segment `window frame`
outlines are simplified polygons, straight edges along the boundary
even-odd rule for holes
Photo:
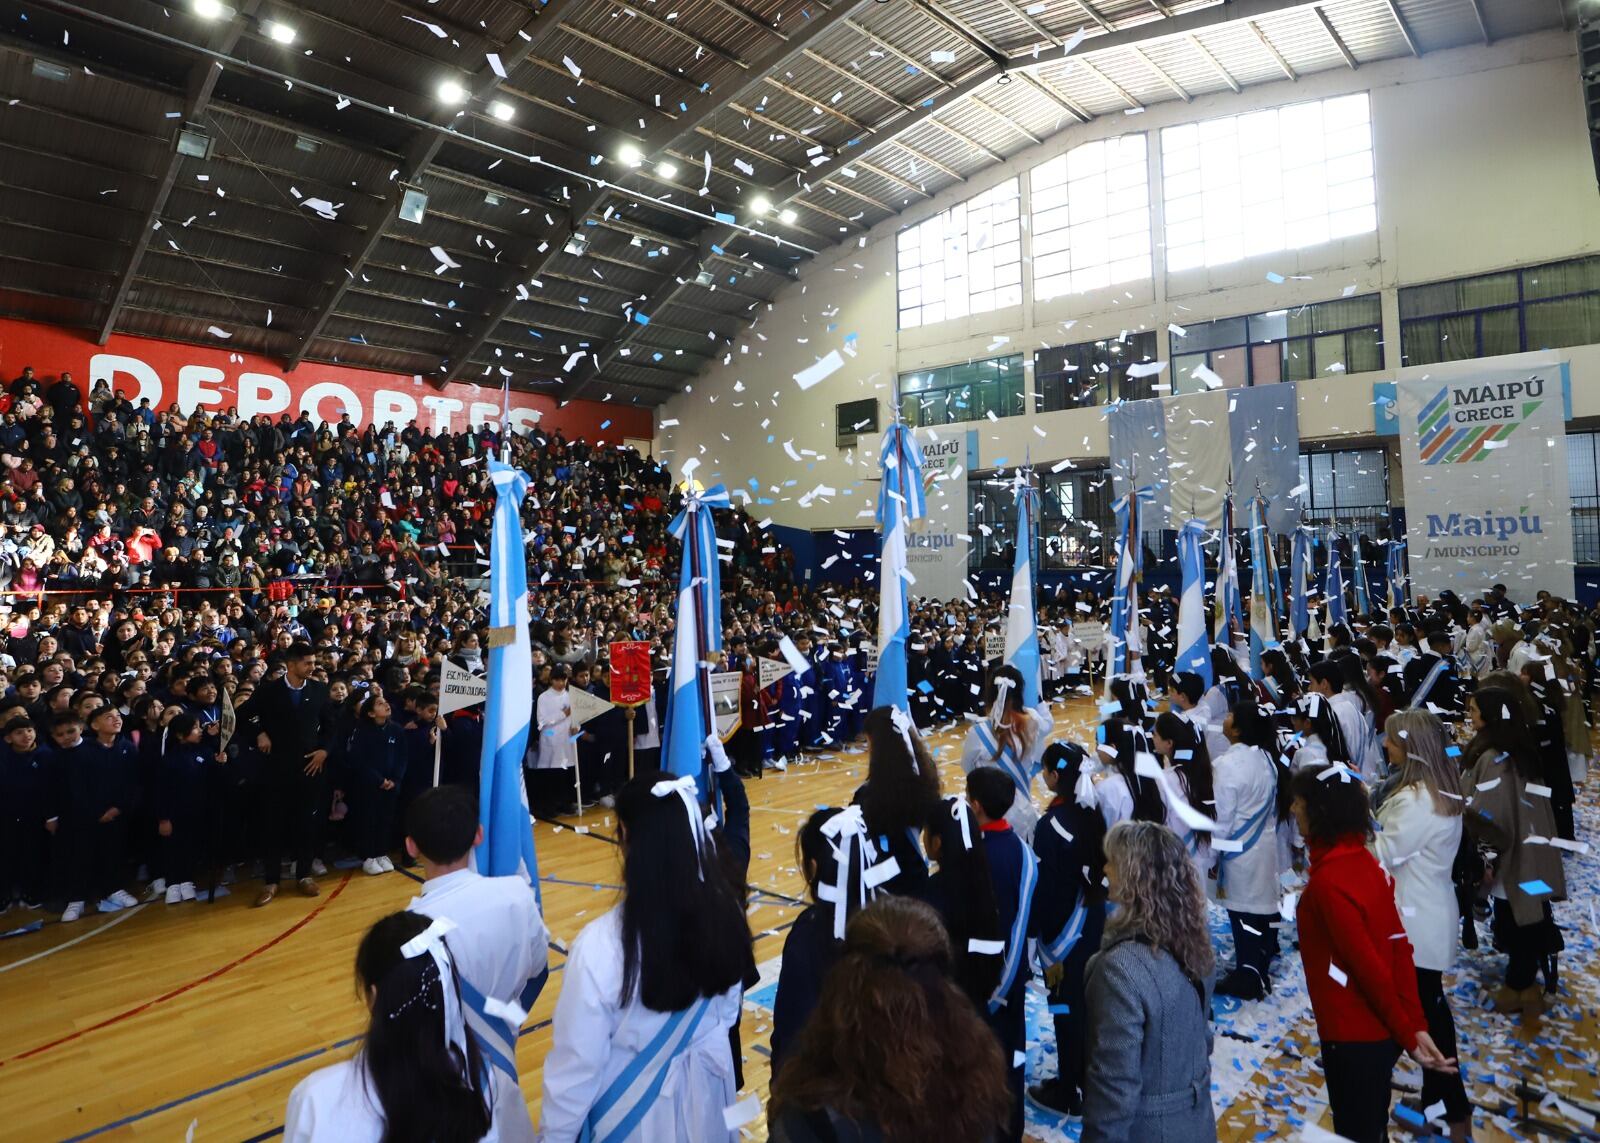
[[[1102,406],[1114,400],[1137,400],[1161,396],[1153,387],[1162,380],[1159,374],[1134,379],[1127,375],[1128,365],[1157,361],[1158,349],[1155,330],[1129,331],[1125,338],[1109,338],[1035,350],[1033,358],[1034,384],[1034,413],[1041,413]],[[1084,381],[1084,368],[1089,369],[1094,381],[1077,401],[1062,399],[1067,379]],[[1042,370],[1041,361],[1047,354],[1063,354],[1062,370]],[[1122,361],[1112,361],[1112,345],[1130,344],[1130,351]],[[1109,368],[1105,373],[1095,373],[1093,367],[1102,357]],[[1067,371],[1064,366],[1073,362],[1070,354],[1080,353],[1076,371]],[[1047,388],[1047,378],[1061,380],[1052,394]],[[1148,344],[1148,350],[1140,351],[1140,342]]]
[[[918,328],[972,317],[1023,303],[1023,222],[1021,177],[1015,175],[912,226],[906,227],[895,234],[895,279],[898,330]],[[988,223],[991,237],[997,227],[1014,227],[1016,235],[974,251],[968,244],[973,210],[992,211],[1003,204],[1011,204],[1013,217]],[[923,272],[938,264],[937,299],[929,301],[929,284]],[[952,277],[952,243],[959,228],[961,271]],[[1004,262],[993,261],[994,252],[1005,245],[1015,247],[1015,257]],[[939,251],[937,263],[923,257],[923,252],[935,245]],[[992,303],[978,309],[971,302],[980,295],[987,295]],[[963,309],[955,313],[948,312],[952,297],[961,299]],[[989,262],[975,273],[973,263],[975,254]],[[906,266],[911,250],[917,251],[917,265]],[[937,307],[940,316],[931,319],[924,316],[930,307]],[[936,228],[937,242],[932,241],[930,228]],[[979,286],[974,279],[982,277],[987,284]],[[1003,300],[1005,295],[1014,293],[1015,300]],[[908,321],[907,314],[915,314],[915,320]]]
[[[1343,339],[1341,363],[1351,359],[1351,336],[1371,331],[1376,334],[1379,362],[1375,369],[1357,371],[1345,369],[1340,376],[1383,371],[1387,366],[1387,347],[1383,335],[1381,294],[1374,293],[1305,304],[1285,310],[1267,311],[1194,323],[1187,327],[1184,337],[1169,331],[1169,370],[1173,396],[1205,391],[1205,386],[1185,387],[1194,364],[1179,364],[1203,354],[1206,367],[1220,374],[1213,355],[1239,352],[1244,354],[1245,372],[1243,385],[1230,388],[1316,379],[1325,376],[1327,367],[1315,358],[1317,342],[1323,338],[1338,336]],[[1368,299],[1377,306],[1375,323],[1327,328],[1305,333],[1285,332],[1281,338],[1255,337],[1252,330],[1253,323],[1282,317],[1287,325],[1288,316],[1299,310],[1312,310],[1314,327],[1318,307]],[[1195,333],[1234,320],[1243,322],[1245,340],[1202,350],[1186,349],[1186,345]],[[1256,351],[1265,346],[1278,346],[1279,376],[1276,380],[1258,381],[1257,376]],[[1312,362],[1305,377],[1289,377],[1287,347],[1302,342]]]
[[[996,404],[1003,405],[1014,402],[1016,407],[1009,411],[995,409],[996,418],[1024,415],[1026,408],[1026,380],[1022,354],[1014,353],[899,374],[898,381],[901,418],[912,427],[944,426],[988,419],[986,411],[973,387],[992,379],[997,389],[993,395]],[[923,415],[931,401],[941,401],[946,417],[931,420]],[[952,409],[962,407],[951,401],[952,395],[964,391],[966,415],[953,417],[948,415]],[[956,371],[978,370],[993,365],[993,378],[963,376]],[[921,386],[913,384],[923,378]]]
[[[1474,360],[1497,355],[1484,353],[1484,319],[1486,315],[1514,312],[1516,316],[1517,344],[1512,353],[1548,348],[1566,348],[1571,345],[1592,344],[1596,341],[1549,346],[1530,346],[1528,336],[1528,308],[1560,302],[1600,296],[1600,288],[1528,298],[1528,278],[1559,267],[1590,262],[1600,271],[1600,254],[1571,258],[1400,287],[1399,291],[1401,360],[1403,366],[1426,366],[1460,360]],[[1495,304],[1406,315],[1406,301],[1421,291],[1483,281],[1507,274],[1513,275],[1516,286],[1516,299]],[[1473,353],[1464,357],[1433,356],[1424,361],[1413,362],[1412,345],[1407,337],[1420,326],[1469,317],[1473,320]],[[1595,330],[1596,338],[1600,341],[1600,330]]]
[[[1132,132],[1118,136],[1085,142],[1028,169],[1030,254],[1029,274],[1034,302],[1055,301],[1141,281],[1154,281],[1154,213],[1151,200],[1149,132]],[[1073,257],[1072,232],[1099,223],[1104,229],[1105,257],[1097,263],[1081,263]],[[1139,232],[1132,228],[1113,236],[1112,230],[1142,213],[1142,252],[1118,258],[1111,256],[1110,246]],[[1075,182],[1081,185],[1097,177],[1101,180],[1101,199],[1090,208],[1089,198],[1080,198],[1079,213],[1074,212],[1071,190]],[[1098,174],[1071,176],[1072,157],[1097,148],[1101,153]],[[1113,187],[1119,176],[1137,168],[1144,193],[1141,206],[1126,206],[1132,188]],[[1106,281],[1077,288],[1072,279],[1102,271],[1106,273]],[[1143,262],[1142,272],[1118,277],[1117,265],[1138,260]],[[1063,261],[1062,267],[1048,273],[1039,273],[1042,259]],[[1121,150],[1136,143],[1140,152],[1138,162],[1127,161]],[[1038,202],[1047,196],[1060,200],[1041,210]],[[1042,186],[1044,178],[1053,178],[1055,166],[1060,165],[1060,179]],[[1058,215],[1060,220],[1041,226],[1042,217]],[[1064,283],[1064,289],[1041,285],[1047,282]],[[1055,237],[1060,235],[1059,248],[1042,249],[1045,245],[1056,246]]]

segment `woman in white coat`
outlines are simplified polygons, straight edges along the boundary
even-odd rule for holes
[[[1005,818],[1025,845],[1030,845],[1039,816],[1031,791],[1054,723],[1048,704],[1042,701],[1034,708],[1024,707],[1022,677],[1017,668],[1003,665],[995,671],[991,679],[990,716],[970,728],[964,742],[961,763],[964,773],[970,773],[979,766],[993,766],[1007,773],[1016,787],[1016,794]]]
[[[452,925],[412,912],[398,912],[378,920],[363,938],[356,956],[357,977],[370,1011],[370,1022],[361,1047],[352,1058],[317,1070],[296,1085],[289,1098],[284,1129],[285,1143],[493,1143],[500,1137],[491,1114],[495,1098],[508,1085],[515,1093],[515,1081],[483,1060],[465,1028],[453,961],[444,938]]]
[[[1222,725],[1231,747],[1213,762],[1217,828],[1211,842],[1217,858],[1218,896],[1228,911],[1235,945],[1235,967],[1217,982],[1215,994],[1258,1000],[1270,991],[1270,964],[1279,951],[1276,924],[1279,918],[1281,860],[1277,826],[1287,813],[1287,771],[1276,759],[1276,733],[1270,716],[1252,698],[1235,703]]]
[[[1413,709],[1393,713],[1385,724],[1385,748],[1397,781],[1376,812],[1379,829],[1371,843],[1375,856],[1394,879],[1396,901],[1416,965],[1418,995],[1434,1042],[1448,1058],[1456,1055],[1455,1026],[1442,985],[1442,973],[1454,966],[1460,933],[1460,913],[1451,871],[1462,839],[1464,802],[1457,768],[1446,755],[1443,728],[1438,718],[1427,710]],[[1427,1107],[1443,1102],[1451,1139],[1471,1138],[1471,1106],[1460,1074],[1423,1070],[1422,1106]]]
[[[720,866],[716,844],[707,834],[692,780],[656,771],[633,778],[616,796],[623,865],[621,902],[582,930],[572,947],[555,1012],[552,1045],[544,1065],[541,1139],[546,1143],[708,1143],[738,1140],[723,1115],[738,1099],[729,1032],[739,1019],[743,981],[753,966],[751,939],[741,906]]]

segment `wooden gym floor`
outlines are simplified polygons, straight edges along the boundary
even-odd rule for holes
[[[352,979],[355,944],[372,921],[409,903],[419,886],[401,872],[369,878],[358,870],[329,873],[316,900],[286,892],[265,910],[250,909],[255,886],[248,882],[214,905],[156,903],[66,926],[56,923],[0,942],[0,1135],[8,1140],[185,1139],[239,1143],[278,1136],[289,1091],[302,1076],[352,1051],[366,1019]],[[1489,1104],[1524,1069],[1565,1100],[1596,1098],[1598,1046],[1591,891],[1600,881],[1591,857],[1569,863],[1574,902],[1557,911],[1567,930],[1562,1005],[1535,1030],[1454,1000],[1458,1020],[1470,1037],[1474,1095]],[[814,807],[846,802],[864,776],[865,756],[843,752],[747,783],[753,809],[752,922],[758,962],[776,958],[804,887],[794,868],[794,833]],[[565,826],[535,825],[554,970],[582,926],[612,905],[619,873],[611,816],[603,808]],[[1316,1053],[1309,1015],[1296,1009],[1278,1021],[1284,1033],[1259,1046],[1259,1064],[1221,1119],[1223,1141],[1294,1138],[1298,1123],[1321,1116],[1319,1078],[1298,1052]],[[537,1123],[541,1063],[549,1047],[551,1016],[563,976],[556,970],[527,1023],[517,1056]],[[747,1089],[766,1094],[768,1011],[748,1002],[743,1027]],[[1092,742],[1093,702],[1077,697],[1057,709],[1058,731]],[[948,789],[959,788],[959,739],[949,732],[935,736]],[[1461,989],[1487,984],[1498,958],[1481,953],[1457,974]],[[1051,1141],[1076,1136],[1035,1119],[1029,1137]],[[1479,1119],[1477,1139],[1513,1139],[1486,1115]],[[1584,1113],[1548,1104],[1542,1118],[1570,1124]],[[2,932],[39,918],[13,909],[0,923]],[[1298,959],[1290,954],[1280,971],[1299,976]],[[760,1122],[747,1129],[747,1138],[766,1137]]]

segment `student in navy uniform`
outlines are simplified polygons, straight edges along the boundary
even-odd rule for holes
[[[55,762],[50,752],[40,747],[36,725],[24,716],[15,718],[4,727],[5,750],[0,751],[0,912],[10,908],[14,900],[29,908],[40,908],[49,890],[51,841],[59,825]]]
[[[943,800],[925,830],[925,845],[936,870],[929,878],[921,896],[938,911],[951,938],[951,976],[978,1011],[985,1015],[1000,975],[1003,957],[998,951],[1005,938],[978,821],[964,794],[953,794]]]
[[[855,792],[851,802],[861,807],[869,835],[878,850],[878,860],[893,856],[899,868],[897,874],[882,886],[887,892],[919,896],[928,878],[927,862],[921,851],[919,833],[938,811],[940,791],[937,768],[906,717],[903,731],[896,723],[896,708],[880,707],[872,711],[865,722],[868,741],[868,779]]]
[[[121,713],[109,705],[94,711],[90,727],[93,739],[82,738],[83,723],[71,714],[59,716],[52,729],[65,801],[63,844],[66,854],[68,904],[61,920],[66,922],[79,919],[88,901],[97,901],[97,911],[108,912],[137,905],[137,900],[118,885],[127,839],[127,823],[137,799],[137,749],[121,735]]]
[[[829,644],[827,659],[818,666],[821,696],[819,710],[824,720],[821,745],[827,749],[839,749],[851,740],[850,710],[846,704],[851,702],[852,672],[847,662],[844,648],[840,643]]]
[[[153,806],[161,848],[161,873],[166,883],[165,901],[169,905],[196,898],[195,872],[203,856],[208,782],[219,751],[217,742],[209,738],[201,721],[191,712],[179,712],[167,726]]]
[[[808,665],[804,672],[798,672],[790,679],[796,692],[799,750],[812,751],[821,748],[821,735],[824,724],[819,665],[809,632],[801,629],[793,637],[794,645]]]
[[[1009,1079],[1014,1101],[1009,1129],[1001,1138],[1019,1143],[1023,1137],[1026,1040],[1025,987],[1029,975],[1027,944],[1038,861],[1004,819],[1015,792],[1010,778],[996,768],[980,767],[967,774],[967,795],[980,826],[983,847],[989,866],[997,912],[1006,938],[999,981],[987,1007],[990,1023],[999,1038],[1010,1070]]]
[[[363,857],[362,870],[371,876],[394,870],[393,863],[387,855],[394,829],[400,786],[404,780],[407,766],[407,748],[401,728],[391,717],[392,707],[382,694],[373,689],[359,704],[355,728],[350,737],[348,750],[355,784],[354,808],[361,826],[359,855]]]
[[[873,852],[858,808],[825,807],[812,814],[797,836],[797,862],[807,883],[811,903],[792,924],[784,945],[774,1005],[770,1074],[775,1080],[819,999],[825,979],[840,955],[843,927],[871,895],[865,877]],[[836,898],[831,902],[822,900],[824,890]]]
[[[1038,878],[1031,921],[1039,942],[1040,959],[1045,965],[1057,1045],[1058,1075],[1028,1089],[1035,1103],[1075,1121],[1082,1117],[1082,1092],[1087,1066],[1085,974],[1089,958],[1099,949],[1105,921],[1107,896],[1103,878],[1105,825],[1094,795],[1091,779],[1084,775],[1080,795],[1079,782],[1085,763],[1094,768],[1084,749],[1075,743],[1056,742],[1043,755],[1043,779],[1054,797],[1034,834],[1033,847],[1038,860]]]

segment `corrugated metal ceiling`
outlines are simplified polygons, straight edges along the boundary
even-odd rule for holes
[[[517,383],[548,387],[553,377],[650,404],[667,397],[752,318],[805,254],[770,237],[821,251],[1079,122],[1183,98],[1348,66],[1339,42],[1361,63],[1408,54],[1407,31],[1424,53],[1480,39],[1472,0],[1323,0],[1318,6],[1251,1],[1255,20],[1217,18],[1212,0],[912,0],[795,5],[785,0],[469,0],[277,0],[216,24],[158,0],[39,0],[26,13],[0,11],[0,311],[207,343],[211,324],[228,329],[232,348],[468,379],[505,367]],[[1556,26],[1556,5],[1481,0],[1494,38]],[[188,115],[208,155],[179,158],[173,144],[210,51],[227,59],[209,100]],[[421,224],[394,218],[405,178],[429,196]],[[478,94],[461,115],[440,107],[437,88],[447,78]],[[292,48],[271,41],[259,15],[296,27]],[[760,197],[795,209],[793,223],[755,212]],[[1208,25],[1173,36],[1167,17],[1197,13]],[[630,143],[652,159],[640,172],[619,162]],[[1046,60],[1081,29],[1086,37],[1068,59]],[[589,244],[581,256],[563,249],[575,227]],[[497,99],[515,108],[509,125],[490,114]],[[564,370],[580,348],[600,356],[598,377],[588,357]]]

